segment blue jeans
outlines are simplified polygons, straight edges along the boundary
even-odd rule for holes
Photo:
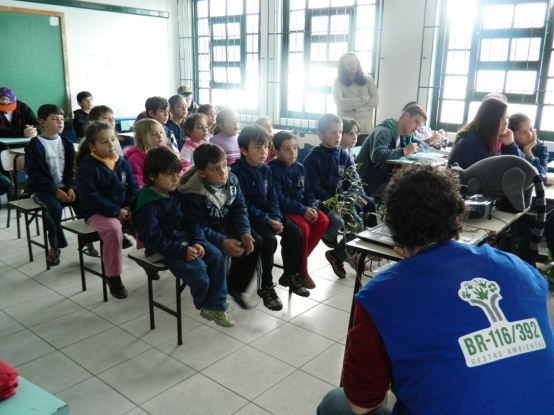
[[[343,388],[335,388],[326,394],[317,409],[317,415],[354,415],[350,408]],[[381,405],[377,408],[367,414],[374,415],[390,415],[392,410],[384,405]]]
[[[163,261],[174,275],[183,281],[189,286],[193,299],[194,304],[197,309],[203,308],[209,310],[226,311],[227,292],[226,277],[223,255],[220,250],[210,243],[208,241],[205,246],[205,254],[203,259],[197,258],[192,261],[186,261],[186,258],[180,259],[176,259],[164,258]]]

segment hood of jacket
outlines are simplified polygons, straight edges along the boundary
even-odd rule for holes
[[[177,190],[183,194],[197,194],[205,197],[209,200],[216,206],[221,209],[223,207],[214,195],[206,186],[203,181],[196,172],[196,168],[193,164],[180,178],[178,183]]]

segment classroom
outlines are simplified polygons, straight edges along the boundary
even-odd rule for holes
[[[475,117],[486,94],[504,94],[508,114],[525,113],[545,148],[547,161],[554,159],[554,59],[552,4],[543,0],[53,0],[0,0],[0,35],[14,60],[3,63],[8,69],[0,77],[0,87],[9,88],[36,113],[43,104],[55,104],[64,111],[64,135],[78,143],[71,117],[80,106],[76,94],[90,90],[95,106],[106,105],[111,109],[116,131],[133,143],[133,128],[150,97],[170,98],[185,90],[197,105],[207,104],[234,109],[239,130],[248,130],[255,120],[268,116],[275,132],[288,131],[298,144],[298,162],[323,142],[317,126],[322,114],[341,114],[333,94],[339,57],[352,51],[364,73],[371,75],[377,90],[369,110],[371,130],[385,120],[402,118],[406,102],[420,104],[431,134],[440,131],[450,149],[458,131]],[[377,251],[363,264],[364,251],[337,271],[325,239],[313,248],[306,266],[315,288],[276,285],[274,289],[283,305],[271,309],[254,280],[238,297],[229,290],[226,312],[236,326],[228,328],[201,314],[188,286],[176,300],[176,279],[167,267],[147,275],[141,262],[128,255],[146,245],[135,244],[135,234],[124,237],[133,247],[123,248],[120,262],[124,296],[118,297],[98,276],[106,273],[101,259],[82,254],[91,247],[66,228],[67,248],[31,248],[26,239],[25,220],[9,209],[7,195],[0,196],[0,358],[18,371],[20,377],[66,408],[46,414],[174,415],[178,414],[281,415],[328,414],[317,409],[328,392],[341,386],[348,330],[352,327],[354,295],[360,288],[358,274],[373,277],[387,270],[403,257],[388,250]],[[385,390],[385,402],[373,414],[414,414],[398,403],[394,393]],[[284,256],[277,246],[270,278],[281,284],[291,247]],[[489,222],[463,235],[460,239],[476,246],[491,234]],[[46,230],[38,219],[26,231],[47,246]],[[496,223],[503,231],[524,214],[502,216]],[[151,305],[149,300],[178,311],[180,319]],[[548,314],[554,319],[554,298],[548,293]],[[2,408],[11,398],[0,402],[0,415],[17,413]],[[122,215],[131,218],[130,208],[121,203]],[[549,353],[554,346],[541,328]],[[361,139],[353,150],[357,155],[363,148]],[[12,38],[6,27],[17,28]],[[554,188],[546,185],[548,200]],[[82,271],[83,262],[94,272]],[[73,213],[65,207],[64,218]],[[100,252],[98,238],[93,245]],[[121,150],[129,158],[128,147]]]

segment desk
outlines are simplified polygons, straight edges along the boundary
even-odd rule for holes
[[[554,171],[554,160],[550,162],[547,165],[548,170],[550,171]]]
[[[30,138],[26,138],[22,137],[24,138],[0,138],[0,143],[2,143],[9,147],[12,146],[19,146],[27,144],[32,139]]]
[[[528,207],[525,211],[516,213],[505,212],[497,210],[492,213],[492,220],[487,217],[476,219],[468,219],[465,224],[468,228],[474,227],[472,228],[482,229],[488,232],[489,236],[496,236],[522,216],[526,214],[529,209]]]

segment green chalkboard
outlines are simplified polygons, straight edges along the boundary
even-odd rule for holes
[[[2,67],[0,71],[0,87],[4,86],[14,90],[18,99],[24,102],[32,108],[35,113],[41,105],[48,103],[56,104],[68,112],[67,117],[71,116],[68,97],[69,90],[67,68],[65,59],[64,24],[63,13],[4,7],[0,7],[0,33],[2,56]]]

